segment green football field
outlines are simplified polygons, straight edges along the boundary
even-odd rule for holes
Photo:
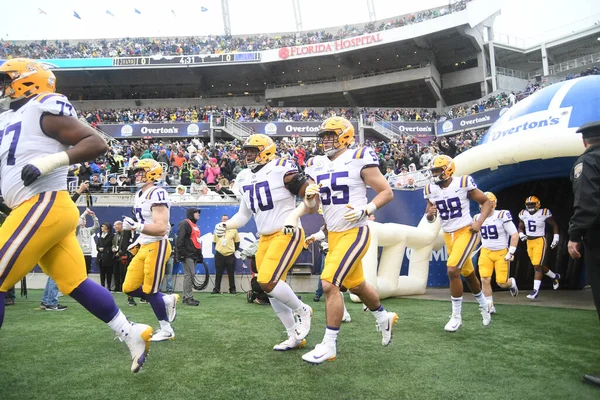
[[[489,328],[483,328],[476,304],[464,303],[462,330],[454,334],[444,333],[443,328],[450,314],[449,302],[402,299],[384,300],[384,307],[399,314],[392,345],[382,347],[372,314],[363,312],[360,304],[348,304],[353,321],[343,325],[338,341],[338,359],[315,367],[300,360],[305,349],[280,353],[272,350],[272,346],[285,338],[284,330],[270,307],[247,303],[244,295],[196,295],[202,304],[198,307],[180,306],[174,326],[177,338],[173,341],[152,344],[147,364],[139,374],[132,375],[128,350],[124,344],[115,340],[112,331],[68,297],[61,298],[61,303],[70,307],[64,312],[37,311],[41,290],[31,290],[28,299],[17,298],[17,305],[7,308],[4,326],[0,332],[0,399],[327,399],[600,399],[600,390],[582,383],[583,373],[600,373],[600,327],[594,311],[510,305],[497,305],[498,312]],[[124,295],[116,294],[117,302],[132,321],[156,324],[149,304],[127,307]],[[324,331],[324,302],[312,303],[312,295],[304,294],[315,311],[312,331],[308,338],[309,348],[320,342]]]

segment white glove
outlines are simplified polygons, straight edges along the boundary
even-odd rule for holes
[[[128,230],[133,230],[139,233],[142,233],[143,228],[143,224],[140,223],[129,217],[124,217],[122,224],[123,224],[123,229]]]
[[[559,241],[559,234],[554,234],[552,243],[551,244],[551,249],[553,249],[558,245]]]
[[[293,214],[295,213],[290,213],[284,222],[284,227],[283,225],[281,232],[285,235],[293,236],[296,230],[296,228],[298,224],[298,218]]]
[[[513,261],[514,259],[514,254],[516,250],[516,247],[511,246],[510,248],[509,246],[509,250],[506,255],[505,254],[504,260],[509,261]]]
[[[305,190],[305,196],[309,198],[311,198],[316,195],[319,195],[322,184],[316,184],[312,183],[314,184],[309,184]]]
[[[217,237],[221,237],[225,235],[227,228],[225,223],[221,222],[221,223],[216,224],[214,229],[214,233]]]
[[[521,241],[525,241],[527,240],[527,236],[522,232],[519,232],[519,236]]]
[[[350,209],[344,215],[344,219],[348,221],[353,223],[358,222],[365,218],[369,215],[373,213],[377,208],[374,203],[370,202],[365,208],[355,209],[350,205],[346,206]]]

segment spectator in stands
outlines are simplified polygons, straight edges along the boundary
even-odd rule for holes
[[[208,165],[205,170],[205,175],[206,183],[209,185],[215,185],[216,183],[216,178],[220,173],[220,168],[217,164],[217,162],[216,158],[211,158],[209,161]]]
[[[95,193],[99,193],[103,191],[103,185],[102,181],[101,181],[98,173],[94,173],[89,183],[89,188],[90,192]]]
[[[76,233],[77,239],[81,248],[83,252],[86,264],[86,270],[89,275],[91,269],[92,253],[92,238],[95,233],[99,227],[99,223],[98,219],[93,211],[88,208],[81,214],[80,219],[80,223],[76,229]],[[92,217],[93,223],[93,227],[86,227],[86,218],[88,215]]]
[[[432,159],[433,158],[431,153],[430,152],[428,147],[424,147],[423,149],[423,153],[420,157],[420,165],[422,168],[426,168],[429,164]]]
[[[96,242],[97,252],[96,260],[100,271],[100,284],[105,287],[110,291],[112,291],[113,259],[112,245],[113,237],[112,229],[110,224],[105,222],[101,224],[100,228],[101,230]]]
[[[116,176],[112,175],[111,175],[108,181],[108,182],[105,183],[104,188],[104,192],[107,193],[117,193],[119,186]]]
[[[80,166],[78,170],[78,181],[77,185],[81,185],[81,183],[88,181],[90,181],[92,175],[92,171],[89,162],[85,162]]]
[[[201,194],[203,188],[206,187],[206,183],[202,180],[201,176],[198,174],[194,179],[190,187],[190,194],[195,196]]]

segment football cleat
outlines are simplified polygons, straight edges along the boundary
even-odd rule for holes
[[[556,290],[559,288],[560,283],[559,281],[561,277],[560,274],[556,273],[555,274],[555,278],[553,280],[553,289]]]
[[[515,278],[510,278],[512,285],[510,289],[510,293],[512,297],[516,297],[517,296],[519,292]]]
[[[152,342],[159,342],[169,340],[174,340],[175,338],[174,330],[172,329],[158,329],[151,339]]]
[[[170,324],[171,323],[176,319],[177,311],[176,307],[180,297],[178,294],[173,294],[169,295],[166,295],[171,297],[172,301],[170,305],[166,306],[167,316],[167,320]]]
[[[313,309],[309,306],[304,303],[298,311],[294,311],[294,315],[296,320],[296,331],[297,339],[300,340],[305,339],[308,334],[309,334],[311,326],[311,322],[313,314]]]
[[[291,337],[290,337],[286,340],[278,344],[273,347],[273,350],[278,351],[286,351],[294,349],[298,349],[302,348],[306,345],[306,341],[305,339],[299,340],[295,338]]]
[[[348,311],[346,310],[345,310],[343,315],[342,322],[346,322],[348,323],[352,321],[351,317]]]
[[[149,325],[130,323],[121,332],[119,337],[121,341],[125,342],[129,349],[132,359],[131,371],[135,373],[139,372],[145,362],[149,350],[150,342],[153,332],[152,328]]]
[[[490,325],[492,320],[491,319],[491,311],[490,306],[488,303],[487,305],[478,307],[482,316],[482,322],[484,327],[486,327]]]
[[[494,305],[491,305],[490,307],[490,311],[489,311],[491,315],[496,314],[496,310]]]
[[[324,342],[317,344],[315,348],[302,356],[303,360],[311,364],[319,364],[325,361],[334,361],[336,357],[336,343],[333,341],[324,341]]]
[[[382,345],[387,346],[391,342],[392,338],[392,330],[393,326],[397,321],[398,317],[396,313],[392,312],[387,312],[387,318],[385,322],[381,324],[376,325],[377,330],[382,333]]]
[[[526,296],[528,299],[533,300],[537,299],[539,295],[539,291],[534,289],[534,290],[531,291],[529,295]]]
[[[447,332],[455,332],[459,330],[462,325],[462,319],[461,315],[457,315],[453,314],[450,319],[448,323],[445,325],[444,330]]]

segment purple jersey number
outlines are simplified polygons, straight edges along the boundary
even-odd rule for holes
[[[265,182],[260,182],[253,185],[247,185],[242,187],[244,192],[249,192],[249,201],[250,207],[253,213],[257,213],[255,202],[260,210],[261,211],[265,211],[270,210],[274,208],[272,197],[269,185],[267,181],[263,181]]]
[[[482,239],[498,239],[499,237],[498,231],[496,225],[490,225],[486,226],[482,226],[480,230],[481,234]]]
[[[439,212],[440,218],[443,220],[447,220],[462,217],[462,209],[460,199],[457,197],[453,198],[446,200],[442,200],[436,201],[436,207]]]
[[[350,190],[348,185],[339,184],[337,180],[348,177],[348,171],[340,171],[342,172],[329,173],[316,176],[318,184],[324,181],[331,180],[331,189],[324,184],[320,189],[321,201],[322,205],[329,205],[331,204],[338,205],[349,204],[349,192]]]
[[[13,133],[12,139],[8,153],[7,161],[7,165],[16,165],[16,160],[15,155],[17,146],[21,131],[21,121],[11,125],[7,127],[2,131],[0,133],[0,144],[4,137],[12,133]]]

